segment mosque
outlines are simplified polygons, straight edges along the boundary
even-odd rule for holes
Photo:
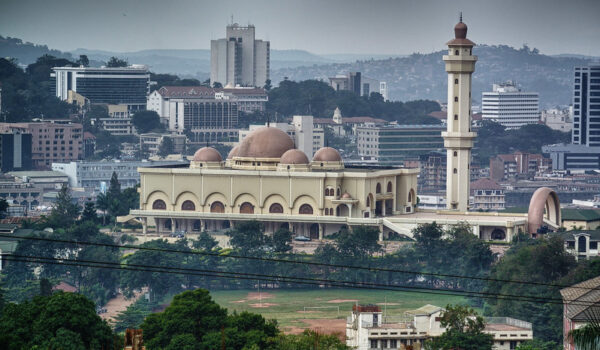
[[[475,134],[471,129],[471,78],[477,59],[472,53],[474,43],[467,38],[467,27],[461,19],[455,27],[455,38],[448,42],[448,54],[443,56],[448,74],[448,116],[447,131],[442,133],[447,153],[447,209],[442,211],[418,210],[417,177],[419,169],[376,166],[346,166],[337,150],[327,147],[319,149],[311,160],[294,145],[292,138],[278,128],[264,127],[254,130],[223,159],[216,149],[209,147],[200,148],[194,155],[190,165],[140,168],[140,210],[131,210],[130,214],[142,222],[144,234],[153,221],[157,233],[216,231],[234,227],[237,221],[260,220],[268,234],[284,227],[299,235],[320,240],[344,227],[367,226],[379,228],[381,241],[392,232],[412,237],[411,230],[420,224],[435,222],[444,225],[466,223],[472,227],[473,233],[483,239],[510,241],[517,232],[528,232],[534,236],[541,225],[556,229],[560,226],[560,207],[556,193],[543,187],[533,194],[528,214],[479,213],[469,211],[469,167]]]

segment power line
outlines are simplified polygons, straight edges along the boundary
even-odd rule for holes
[[[36,237],[32,236],[26,237],[15,237],[10,235],[0,234],[0,237],[12,238],[30,240],[36,240],[79,245],[87,245],[104,247],[119,248],[164,252],[185,254],[213,256],[220,258],[228,258],[275,262],[307,265],[325,267],[331,267],[349,269],[355,269],[371,271],[400,273],[418,275],[478,280],[489,282],[494,282],[536,285],[561,288],[569,288],[589,290],[600,290],[600,288],[595,288],[575,286],[529,281],[523,281],[482,277],[448,274],[428,272],[393,269],[385,268],[323,263],[308,261],[297,261],[285,259],[246,256],[242,255],[232,255],[234,254],[223,255],[216,253],[201,251],[191,251],[163,248],[144,247],[132,245],[123,245],[103,243],[98,243],[86,241],[76,241],[59,239],[44,237]]]
[[[399,291],[413,291],[430,294],[452,295],[493,299],[515,300],[519,301],[540,303],[563,304],[562,299],[546,298],[532,296],[514,295],[505,294],[434,288],[411,286],[397,286],[367,282],[345,281],[326,279],[321,279],[287,276],[234,272],[215,270],[180,268],[141,264],[124,264],[114,262],[43,257],[16,255],[8,255],[9,260],[41,263],[60,264],[72,266],[84,266],[98,268],[112,268],[146,272],[172,273],[176,274],[208,276],[232,279],[262,280],[313,285],[329,285],[337,287]],[[594,303],[573,302],[573,306],[579,304],[589,306],[596,304]]]

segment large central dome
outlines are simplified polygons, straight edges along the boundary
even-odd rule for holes
[[[286,133],[278,128],[270,127],[261,127],[248,134],[240,144],[236,157],[247,158],[279,158],[287,151],[294,148],[294,143],[291,137]]]

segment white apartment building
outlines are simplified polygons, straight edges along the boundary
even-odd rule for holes
[[[534,124],[538,123],[540,119],[539,104],[539,94],[536,92],[524,92],[519,89],[514,82],[510,81],[500,84],[493,84],[493,92],[482,92],[482,116],[483,120],[491,120],[499,123],[503,126],[509,129],[515,129],[528,124]]]
[[[573,124],[572,117],[572,107],[568,109],[553,109],[543,110],[541,113],[541,120],[545,125],[554,130],[565,132],[571,132]]]
[[[287,133],[294,141],[296,147],[304,152],[310,160],[312,158],[315,152],[324,146],[324,128],[314,127],[313,120],[313,116],[299,116],[297,115],[292,118],[291,124],[271,122],[267,126],[277,128]],[[264,127],[264,125],[250,125],[248,130],[239,130],[239,143],[251,132],[259,128]]]
[[[432,305],[426,305],[418,309],[406,312],[400,316],[384,316],[379,306],[373,305],[354,305],[351,316],[347,317],[346,334],[346,345],[358,350],[391,349],[405,349],[409,346],[416,350],[421,349],[424,341],[439,336],[445,332],[445,328],[441,326],[440,319],[445,309]],[[486,319],[485,333],[492,334],[494,338],[494,349],[501,350],[511,350],[523,342],[533,339],[532,323],[506,317],[495,317]]]
[[[234,23],[226,27],[226,39],[211,40],[211,73],[210,78],[211,86],[216,82],[221,83],[223,87],[246,86],[250,86],[263,87],[269,78],[270,64],[270,41],[255,40],[255,29],[254,25],[242,26],[236,23]]]
[[[157,155],[160,148],[165,139],[170,139],[172,143],[172,154],[180,154],[184,153],[186,144],[186,135],[151,133],[139,134],[140,140],[140,148],[145,151],[148,152],[149,156],[153,156]]]

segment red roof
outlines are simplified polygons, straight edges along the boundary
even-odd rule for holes
[[[471,186],[471,190],[500,190],[503,188],[497,184],[499,183],[487,178],[482,178],[472,183],[471,182],[470,188]]]

